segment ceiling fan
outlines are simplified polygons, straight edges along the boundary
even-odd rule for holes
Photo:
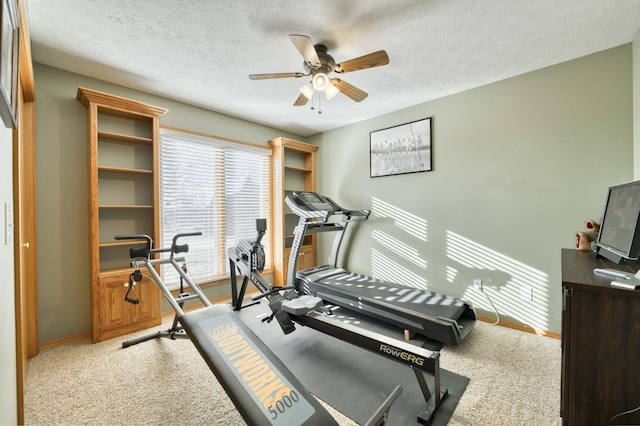
[[[300,93],[293,106],[301,106],[306,104],[316,91],[325,93],[327,99],[331,99],[340,92],[357,102],[364,100],[369,94],[339,78],[329,78],[329,73],[334,72],[340,74],[385,65],[389,63],[388,55],[383,49],[366,55],[336,64],[334,58],[327,53],[327,47],[322,44],[314,45],[309,37],[305,35],[291,34],[289,37],[304,59],[303,65],[305,72],[272,73],[264,74],[250,74],[249,79],[256,80],[293,77],[297,78],[310,76],[312,80],[299,89]]]

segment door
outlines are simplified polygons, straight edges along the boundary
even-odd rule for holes
[[[28,46],[28,34],[21,24],[20,71],[20,84],[18,92],[18,129],[14,130],[13,141],[13,186],[14,258],[16,325],[17,406],[19,424],[24,424],[24,386],[26,375],[27,359],[36,356],[39,352],[38,329],[37,276],[36,227],[36,172],[35,107],[35,99],[34,82]],[[19,2],[21,22],[23,17],[22,2]]]

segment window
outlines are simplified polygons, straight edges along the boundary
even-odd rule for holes
[[[160,205],[162,246],[169,247],[175,234],[198,231],[202,232],[202,236],[185,238],[178,243],[189,243],[188,263],[189,273],[198,283],[229,277],[229,262],[227,256],[227,248],[235,246],[240,239],[256,239],[256,219],[265,217],[269,221],[269,192],[270,184],[269,161],[270,149],[214,137],[184,132],[173,129],[160,128]],[[170,267],[164,267],[163,278],[168,285],[177,286],[180,276]],[[264,236],[263,242],[266,254],[266,268],[270,268],[270,259],[268,234]]]

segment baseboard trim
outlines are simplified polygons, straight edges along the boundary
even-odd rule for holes
[[[546,330],[537,329],[537,328],[526,325],[513,323],[501,320],[496,324],[501,326],[526,332],[542,336],[549,337],[557,339],[561,339],[561,334],[553,332]],[[479,321],[490,323],[495,323],[495,319],[493,318],[481,316],[476,316]]]
[[[78,340],[91,337],[91,333],[87,332],[88,333],[84,333],[77,335],[71,336],[64,338],[47,342],[39,345],[39,349],[44,349],[67,343]]]

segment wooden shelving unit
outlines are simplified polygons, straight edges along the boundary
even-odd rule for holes
[[[318,147],[313,145],[285,138],[280,137],[268,141],[272,147],[272,169],[273,189],[272,193],[273,205],[272,215],[274,223],[273,237],[274,269],[274,283],[278,285],[286,285],[290,250],[293,239],[293,231],[298,222],[298,217],[289,210],[284,201],[286,195],[296,191],[316,191],[316,154]],[[317,252],[315,234],[306,237],[300,251],[298,266],[299,270],[306,269],[317,265]]]
[[[168,110],[136,101],[85,88],[78,88],[77,100],[88,109],[89,233],[90,252],[92,340],[97,342],[160,324],[161,320],[161,295],[155,284],[147,280],[135,287],[140,303],[136,305],[125,302],[124,297],[130,272],[128,251],[132,247],[140,247],[144,242],[114,240],[114,236],[120,234],[145,234],[151,236],[154,242],[159,239],[159,190],[158,159],[159,119]]]

